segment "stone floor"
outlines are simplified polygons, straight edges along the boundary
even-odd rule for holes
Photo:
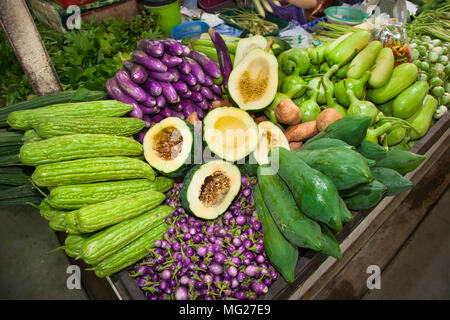
[[[71,274],[66,271],[70,263],[63,251],[57,251],[51,254],[46,252],[60,246],[56,236],[48,227],[47,223],[39,214],[37,210],[30,207],[2,207],[0,211],[0,299],[60,299],[64,300],[75,299],[88,299],[87,294],[81,289],[68,289],[67,284]],[[363,299],[450,299],[450,217],[448,208],[450,207],[450,191],[447,191],[406,243],[400,252],[382,274],[381,279],[381,289],[369,292]]]

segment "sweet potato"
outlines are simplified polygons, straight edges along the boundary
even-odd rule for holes
[[[325,129],[328,125],[341,118],[343,118],[342,117],[341,113],[340,113],[334,109],[328,108],[324,110],[317,116],[316,120],[317,124],[317,128],[319,132]]]
[[[295,125],[301,123],[302,115],[300,110],[290,98],[286,98],[281,100],[275,109],[275,116],[278,121],[283,124],[290,125]]]
[[[233,105],[229,100],[225,99],[226,100],[216,100],[212,102],[212,109],[218,108],[221,107],[229,106],[233,106]]]
[[[285,130],[285,135],[288,141],[291,142],[300,142],[312,137],[318,133],[317,125],[316,124],[316,120],[312,121],[310,121],[302,123],[288,127],[286,131]]]
[[[299,149],[303,144],[303,142],[299,142],[293,141],[294,142],[290,142],[289,145],[291,151]]]

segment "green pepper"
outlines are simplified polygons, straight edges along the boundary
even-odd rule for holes
[[[341,80],[335,85],[335,96],[338,102],[345,107],[350,107],[350,100],[346,93],[347,88],[351,89],[354,93],[357,98],[360,99],[364,96],[365,86],[370,76],[370,71],[366,71],[360,79],[356,79],[348,78]]]
[[[426,134],[430,127],[432,122],[433,116],[436,111],[438,103],[434,97],[430,95],[426,95],[424,99],[423,103],[419,110],[416,113],[406,120],[415,130],[411,130],[411,139],[415,140],[421,138]]]
[[[302,75],[308,72],[310,64],[310,60],[308,56],[303,49],[296,48],[292,48],[286,51],[285,51],[279,55],[278,59],[279,66],[281,66],[281,70],[284,74],[289,75],[293,74],[295,71],[298,75]]]
[[[306,122],[315,120],[320,113],[322,111],[317,103],[317,97],[319,93],[319,89],[321,84],[319,81],[316,88],[314,89],[310,99],[303,102],[299,105],[300,110],[302,114],[302,122]]]

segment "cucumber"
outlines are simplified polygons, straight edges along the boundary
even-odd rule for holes
[[[3,190],[0,194],[0,206],[8,206],[23,205],[32,204],[37,205],[41,202],[43,197],[30,183],[26,183],[28,184],[13,187],[9,186]]]
[[[4,107],[0,109],[0,127],[4,127],[8,126],[6,121],[9,114],[15,111],[34,109],[51,105],[65,103],[74,102],[91,101],[102,100],[107,98],[106,92],[100,91],[90,91],[86,89],[82,88],[77,90],[71,90],[59,92],[52,93],[42,96],[35,97],[26,101],[21,102]]]
[[[55,117],[38,121],[33,127],[39,137],[44,138],[49,138],[57,136],[66,135],[85,133],[94,134],[105,134],[128,137],[138,133],[145,127],[145,122],[139,119],[130,117],[93,117],[89,118],[83,117]]]
[[[344,197],[344,201],[347,207],[351,210],[363,210],[371,208],[377,204],[382,198],[387,191],[387,187],[383,184],[377,180],[373,180],[371,183],[367,184],[355,195],[351,197],[345,198]]]
[[[143,154],[143,146],[137,141],[131,138],[125,137],[102,134],[77,134],[73,135],[59,136],[40,141],[32,142],[23,145],[20,150],[20,157],[22,164],[29,166],[39,166],[37,165],[87,158],[123,156],[139,156]]]
[[[93,268],[97,277],[102,278],[109,276],[141,260],[149,255],[149,250],[154,247],[155,240],[162,238],[163,234],[168,231],[169,225],[162,223],[144,234],[140,237],[126,246],[103,260]]]
[[[253,194],[258,217],[262,225],[264,236],[263,242],[266,254],[270,262],[282,275],[288,283],[292,283],[294,278],[295,265],[297,264],[299,252],[297,247],[292,244],[285,238],[276,224],[271,214],[265,204],[260,190],[258,185],[255,185],[253,189]]]
[[[35,123],[44,119],[61,116],[90,117],[120,117],[131,111],[132,106],[115,100],[103,100],[99,101],[95,101],[57,104],[30,110],[15,111],[9,114],[7,122],[12,128],[25,131],[32,128]]]
[[[85,206],[114,199],[118,197],[147,190],[152,190],[162,192],[166,192],[172,187],[174,182],[172,179],[160,176],[153,181],[146,179],[135,179],[119,181],[113,181],[93,183],[73,185],[55,187],[51,189],[48,197],[48,201],[54,208],[65,209],[79,209]]]
[[[5,131],[0,133],[0,147],[11,146],[19,146],[23,144],[23,134],[15,132],[7,131]]]
[[[152,210],[145,213],[139,216],[122,222],[98,232],[84,242],[80,254],[77,259],[81,258],[87,263],[93,265],[97,264],[101,261],[140,237],[143,234],[154,228],[163,222],[165,218],[173,212],[173,208],[165,205],[161,205]]]
[[[388,168],[377,167],[371,169],[373,177],[379,181],[387,187],[386,196],[392,196],[396,195],[413,188],[414,184],[396,171]]]
[[[3,156],[14,155],[20,152],[21,145],[11,145],[10,146],[6,146],[0,147],[0,156]]]
[[[19,153],[15,154],[11,154],[0,156],[0,167],[6,167],[22,165],[22,162],[21,164]]]
[[[302,213],[298,207],[288,187],[278,175],[273,171],[269,165],[258,166],[258,184],[265,204],[279,229],[285,238],[293,244],[299,247],[308,248],[318,251],[323,250],[322,236],[319,224]]]
[[[95,158],[74,160],[48,164],[39,165],[32,174],[31,178],[34,183],[39,186],[52,187],[66,185],[80,184],[105,181],[120,180],[126,180],[140,178],[144,178],[154,182],[155,178],[155,173],[151,166],[141,160],[125,157],[102,157],[100,158]]]
[[[86,206],[74,211],[74,219],[75,225],[67,224],[82,233],[85,233],[97,231],[103,228],[137,216],[147,211],[152,209],[161,204],[165,198],[164,194],[160,192],[151,190],[147,190],[118,197],[111,200]]]
[[[293,152],[282,148],[276,147],[271,150],[271,159],[274,155],[278,155],[278,164],[279,162],[278,174],[289,187],[300,210],[307,216],[317,221],[323,222],[335,231],[342,231],[342,225],[339,213],[339,196],[338,191],[332,181],[325,175],[309,166]]]

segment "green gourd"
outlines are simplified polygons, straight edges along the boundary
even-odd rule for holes
[[[372,125],[379,120],[381,113],[373,103],[369,101],[358,100],[354,93],[351,89],[347,89],[347,95],[350,100],[350,105],[347,111],[347,116],[368,116],[371,118],[370,125]]]
[[[427,81],[417,81],[402,92],[393,100],[392,107],[392,112],[393,116],[401,118],[406,119],[414,115],[420,108],[429,90],[429,86]]]
[[[365,71],[370,69],[375,62],[378,54],[383,47],[383,45],[380,41],[374,40],[376,41],[371,41],[368,45],[355,56],[350,63],[349,68],[347,72],[347,77],[356,79],[360,78]]]
[[[423,101],[421,108],[414,114],[409,118],[405,120],[416,130],[411,130],[410,137],[414,140],[418,139],[424,136],[428,131],[432,123],[433,117],[435,113],[437,108],[438,102],[434,97],[430,95],[426,95]]]
[[[335,96],[338,102],[345,107],[349,107],[351,102],[347,94],[347,89],[351,89],[355,95],[358,99],[362,99],[364,97],[366,84],[370,76],[370,72],[366,71],[359,79],[348,78],[338,81],[335,86]]]
[[[299,106],[302,116],[302,123],[315,120],[319,114],[320,114],[321,110],[317,102],[317,98],[319,93],[319,88],[321,84],[319,80],[315,89],[314,89],[310,99],[307,100],[301,103]]]

